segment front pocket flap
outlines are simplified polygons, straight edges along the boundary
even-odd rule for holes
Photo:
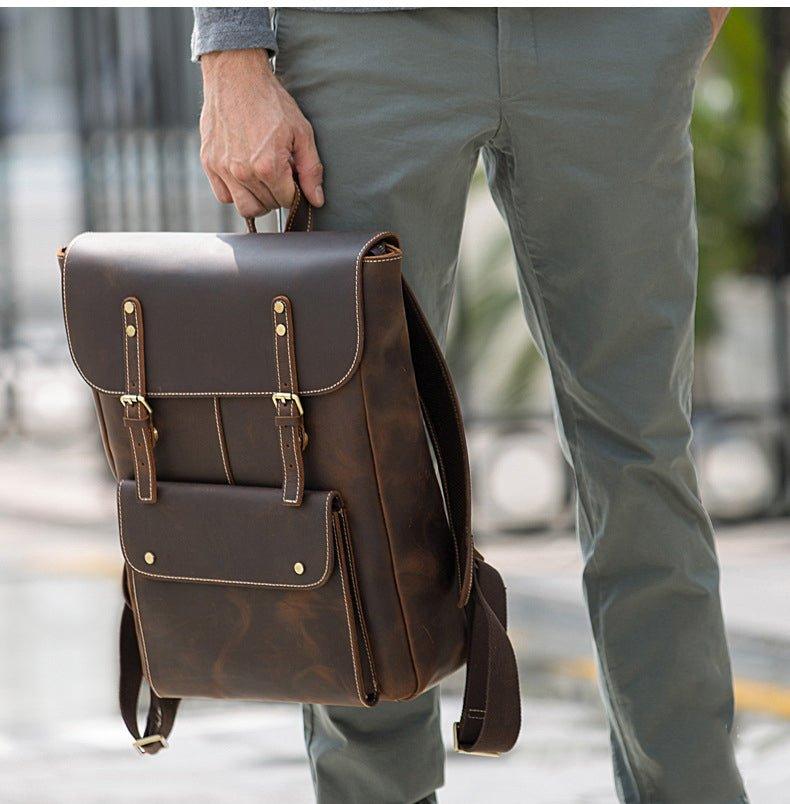
[[[165,580],[283,588],[314,588],[323,584],[332,573],[334,552],[331,534],[331,508],[339,497],[336,492],[306,491],[301,507],[283,506],[281,489],[224,485],[160,482],[158,502],[153,505],[141,504],[137,498],[134,480],[122,480],[118,487],[118,511],[121,546],[126,561],[133,570],[144,575]]]

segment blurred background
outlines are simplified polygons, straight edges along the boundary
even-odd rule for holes
[[[0,652],[0,802],[237,801],[310,802],[312,798],[297,707],[200,703],[184,706],[172,748],[152,761],[135,756],[116,710],[116,638],[120,607],[120,563],[109,474],[102,455],[88,391],[69,361],[63,330],[55,250],[81,231],[158,229],[220,231],[240,229],[235,213],[215,203],[200,169],[196,128],[201,98],[199,69],[188,61],[192,11],[178,8],[24,9],[0,9]],[[785,802],[790,779],[790,419],[788,182],[790,11],[737,8],[731,14],[699,78],[694,121],[700,250],[695,401],[696,451],[704,497],[717,526],[725,611],[736,676],[738,753],[754,802]],[[525,695],[525,730],[516,751],[497,762],[450,755],[444,802],[520,802],[528,784],[533,803],[614,802],[606,727],[598,699],[572,519],[572,491],[554,434],[548,378],[522,320],[510,244],[480,175],[476,176],[469,204],[449,353],[469,425],[479,539],[488,558],[505,571]],[[445,684],[445,735],[460,703],[461,679]]]

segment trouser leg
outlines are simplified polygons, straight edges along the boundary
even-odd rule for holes
[[[361,14],[328,14],[279,9],[275,18],[279,45],[277,72],[312,124],[325,170],[326,206],[316,213],[316,229],[380,229],[397,231],[405,251],[404,272],[439,338],[443,340],[447,325],[467,193],[482,142],[491,136],[497,124],[496,91],[496,18],[494,10],[472,14],[431,11]],[[435,790],[443,783],[444,751],[440,728],[438,687],[411,702],[381,703],[372,709],[325,706],[304,706],[305,730],[316,795],[320,804],[432,804]]]
[[[551,369],[564,448],[571,461],[578,491],[578,526],[584,558],[584,585],[599,663],[600,679],[611,727],[618,791],[622,801],[697,804],[746,801],[731,744],[733,705],[730,665],[721,614],[718,570],[711,525],[701,503],[689,449],[696,258],[692,150],[688,130],[696,72],[710,31],[702,9],[570,10],[537,9],[533,12],[501,10],[499,15],[504,125],[486,152],[490,185],[511,229],[519,266],[525,309]]]
[[[352,707],[306,705],[303,709],[306,746],[318,804],[376,804],[380,803],[405,804],[435,800],[434,792],[443,782],[444,747],[441,739],[439,689],[435,687],[413,701],[400,703],[384,702],[369,710]]]

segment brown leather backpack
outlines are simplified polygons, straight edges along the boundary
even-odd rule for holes
[[[506,633],[505,592],[500,576],[473,547],[470,525],[470,480],[461,413],[445,362],[414,297],[402,279],[399,240],[390,232],[311,232],[312,210],[296,201],[283,234],[250,234],[85,233],[59,254],[65,323],[72,359],[93,394],[106,455],[116,480],[126,604],[121,622],[121,713],[140,753],[154,754],[166,745],[180,698],[201,697],[373,706],[380,700],[403,701],[418,695],[467,662],[467,677],[462,716],[455,726],[456,748],[467,753],[499,754],[512,748],[520,729],[520,702],[515,658]],[[151,708],[141,737],[135,710],[143,676],[151,687]]]

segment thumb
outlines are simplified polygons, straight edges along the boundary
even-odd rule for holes
[[[305,129],[298,134],[294,140],[293,156],[294,168],[297,174],[300,186],[310,204],[315,207],[321,207],[324,203],[324,196],[322,184],[323,180],[323,168],[316,147],[312,128],[308,124]]]

